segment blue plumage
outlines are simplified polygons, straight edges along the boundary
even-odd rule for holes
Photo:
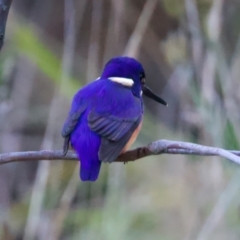
[[[132,58],[123,57],[113,59],[107,63],[99,80],[94,81],[81,89],[77,92],[73,99],[72,105],[67,119],[63,127],[62,135],[65,139],[64,149],[64,153],[67,152],[69,141],[76,152],[81,162],[80,177],[82,181],[95,181],[98,177],[101,165],[101,162],[113,162],[122,152],[126,151],[129,146],[135,139],[140,129],[140,124],[142,120],[143,110],[141,91],[144,91],[144,79],[145,75],[141,64]],[[149,88],[145,92],[149,95]]]

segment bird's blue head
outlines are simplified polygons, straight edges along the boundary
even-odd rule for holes
[[[135,96],[140,98],[142,94],[142,93],[148,97],[164,105],[168,104],[162,99],[152,92],[152,90],[147,87],[145,83],[145,78],[146,78],[144,70],[140,62],[139,62],[133,58],[127,57],[115,57],[117,58],[112,58],[105,66],[102,73],[101,78],[107,78],[115,82],[117,82],[127,87],[131,88],[132,92]]]

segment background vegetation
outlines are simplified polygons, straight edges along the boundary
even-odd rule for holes
[[[98,77],[104,64],[112,57],[118,55],[128,55],[137,58],[145,67],[148,85],[170,103],[168,109],[145,99],[145,116],[143,128],[136,144],[138,146],[162,138],[186,141],[232,149],[239,149],[240,114],[240,2],[236,0],[80,0],[19,0],[13,2],[8,21],[5,44],[0,55],[0,152],[22,151],[44,149],[62,149],[61,128],[69,109],[72,96],[83,85]],[[52,162],[44,161],[38,162],[14,163],[0,166],[0,239],[13,239],[80,239],[89,240],[93,239],[116,240],[120,239],[203,240],[211,239],[226,240],[240,239],[240,167],[217,157],[200,157],[168,155],[147,158],[134,163],[104,165],[99,180],[95,183],[83,183],[78,180],[78,163]]]

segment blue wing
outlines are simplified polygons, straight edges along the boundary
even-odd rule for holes
[[[121,139],[131,128],[134,123],[139,121],[139,117],[135,117],[131,119],[132,118],[117,117],[110,115],[106,116],[102,115],[99,114],[94,111],[92,111],[88,116],[88,122],[90,127],[93,131],[98,133],[101,137],[106,138],[112,141],[117,141]]]
[[[103,86],[105,86],[97,95],[97,99],[95,103],[88,116],[88,123],[91,130],[95,132],[101,136],[101,143],[100,148],[98,154],[100,160],[104,162],[111,162],[115,160],[120,154],[132,136],[132,135],[140,123],[142,119],[142,112],[143,112],[141,100],[133,95],[130,89],[116,83],[111,82],[107,80],[108,82]]]
[[[81,116],[85,111],[87,109],[88,105],[86,94],[88,92],[88,88],[91,88],[91,85],[94,85],[94,82],[88,85],[87,85],[78,91],[75,95],[72,102],[71,109],[66,120],[62,129],[62,130],[61,134],[64,139],[63,150],[63,155],[65,156],[69,148],[70,136],[72,132],[75,128]]]
[[[72,101],[71,109],[65,122],[61,133],[62,137],[64,137],[63,151],[63,155],[65,156],[69,148],[70,136],[73,130],[74,130],[78,123],[80,118],[87,108],[91,106],[92,100],[94,99],[94,95],[97,90],[98,90],[100,86],[99,81],[94,81],[80,89],[75,95]]]

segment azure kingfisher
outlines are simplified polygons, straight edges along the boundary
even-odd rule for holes
[[[141,64],[133,58],[127,57],[117,57],[112,59],[106,64],[100,77],[96,80],[88,84],[78,91],[75,95],[72,102],[71,109],[62,130],[62,135],[64,138],[63,155],[67,154],[69,142],[76,152],[81,163],[80,170],[80,177],[82,181],[93,181],[97,180],[102,162],[106,162],[110,163],[116,160],[118,156],[126,151],[133,144],[137,137],[142,125],[143,115],[143,104],[142,93],[148,97],[164,105],[168,105],[165,101],[152,92],[145,84],[145,73]]]

